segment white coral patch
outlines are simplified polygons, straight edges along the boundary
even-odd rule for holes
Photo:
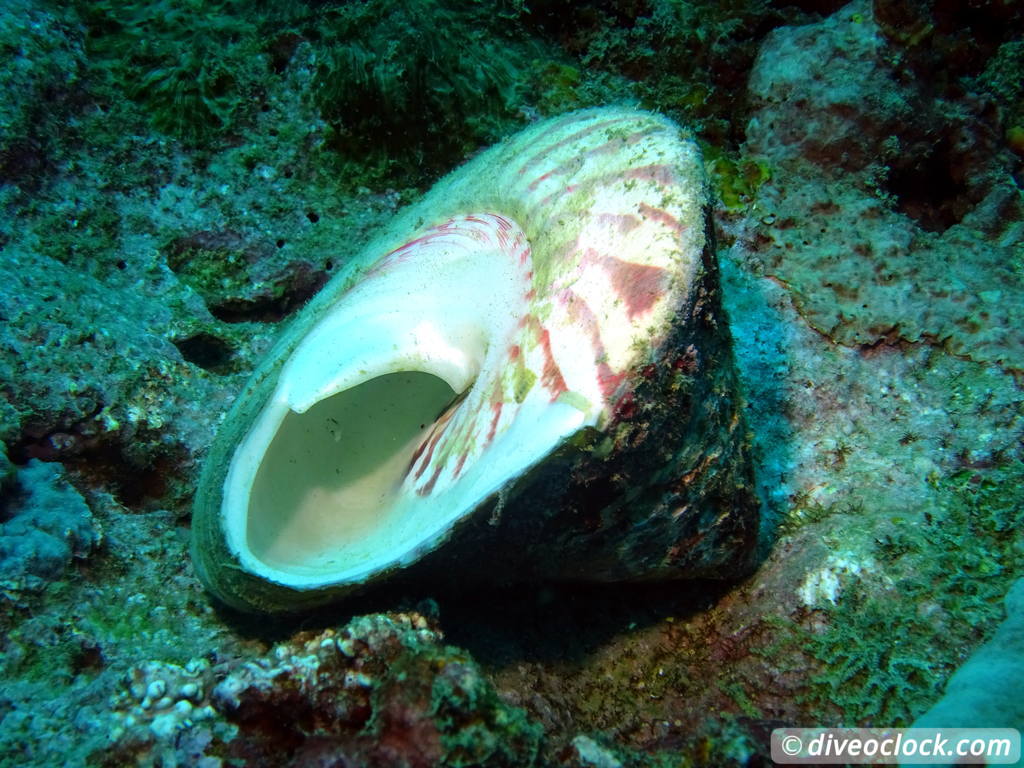
[[[802,603],[809,608],[822,607],[826,603],[835,605],[841,590],[853,580],[862,579],[865,574],[877,571],[877,564],[871,557],[859,558],[852,552],[842,552],[829,555],[824,565],[820,568],[807,574],[797,593]]]

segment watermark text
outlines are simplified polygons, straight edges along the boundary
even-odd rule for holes
[[[771,742],[772,760],[779,765],[822,764],[850,764],[883,765],[887,764],[964,765],[1012,765],[1021,759],[1021,736],[1016,728],[779,728],[772,731]]]

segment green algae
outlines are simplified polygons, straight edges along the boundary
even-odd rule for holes
[[[121,3],[108,0],[80,0],[78,10],[88,30],[87,43],[94,74],[137,103],[146,111],[154,128],[195,144],[219,132],[236,131],[243,115],[254,108],[253,94],[266,67],[261,60],[260,16],[246,11],[253,6],[234,0],[201,0]]]
[[[327,8],[309,23],[309,36],[319,52],[313,99],[335,132],[331,143],[347,155],[359,157],[385,155],[392,166],[413,161],[422,169],[438,173],[481,144],[505,135],[522,121],[517,115],[519,86],[536,51],[528,38],[520,34],[516,19],[520,12],[513,8],[499,15],[477,6],[418,0],[366,0]]]
[[[530,720],[522,709],[508,706],[467,655],[461,663],[442,658],[436,649],[432,652],[437,658],[430,662],[429,653],[426,660],[435,665],[444,665],[443,671],[435,677],[431,689],[430,713],[440,731],[444,765],[453,768],[468,768],[481,765],[514,768],[536,764],[543,736],[543,726]],[[446,648],[443,653],[450,657],[454,649]]]
[[[585,103],[585,95],[580,91],[585,78],[578,67],[565,63],[554,61],[536,61],[531,70],[532,89],[536,96],[537,107],[542,114],[549,115],[582,107]]]
[[[319,5],[243,3],[238,0],[203,0],[117,3],[110,0],[78,0],[77,9],[86,26],[92,78],[115,100],[120,93],[139,106],[155,129],[197,147],[241,133],[248,127],[297,49],[305,44],[314,51],[306,97],[329,124],[331,147],[353,161],[346,169],[355,176],[354,186],[388,176],[421,179],[424,171],[437,175],[472,150],[503,135],[518,124],[519,88],[537,51],[527,36],[516,34],[521,5],[513,3],[497,14],[483,8],[431,1],[377,0]]]
[[[1009,131],[1014,127],[1021,131],[1024,124],[1024,41],[1013,40],[1002,44],[975,82],[976,87],[990,95],[996,103],[1003,124]]]
[[[935,483],[939,503],[916,524],[904,522],[875,538],[875,553],[883,570],[894,580],[891,588],[872,592],[855,590],[824,610],[828,625],[823,632],[805,632],[806,651],[823,666],[811,678],[806,700],[828,720],[843,724],[908,725],[932,704],[958,663],[991,632],[1002,617],[1002,598],[1024,566],[1024,551],[1015,535],[1024,520],[1024,467],[1012,461],[994,467],[965,469]]]
[[[753,203],[760,187],[771,179],[771,169],[768,163],[761,159],[752,158],[725,151],[706,142],[702,142],[701,147],[705,162],[705,166],[714,192],[727,210],[731,212],[742,211]]]
[[[729,0],[723,3],[706,0],[653,0],[647,3],[577,3],[557,22],[547,22],[548,32],[561,36],[565,50],[576,58],[571,67],[582,73],[580,81],[569,71],[556,67],[545,70],[547,87],[545,94],[547,103],[605,103],[617,99],[636,99],[643,108],[657,111],[696,128],[715,143],[731,144],[730,116],[742,109],[742,101],[735,99],[734,80],[749,68],[756,51],[757,31],[777,15],[761,0]]]

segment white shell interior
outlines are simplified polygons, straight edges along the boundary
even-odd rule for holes
[[[528,304],[524,296],[530,289],[529,257],[513,258],[475,231],[440,236],[416,247],[415,260],[392,259],[351,289],[309,332],[284,365],[274,393],[233,456],[225,484],[222,513],[225,536],[242,567],[269,580],[299,588],[363,582],[375,572],[412,561],[446,535],[453,522],[540,459],[565,438],[596,420],[597,413],[578,398],[553,398],[545,388],[535,385],[515,407],[515,414],[483,443],[478,436],[475,457],[456,472],[447,469],[426,493],[416,487],[408,468],[433,424],[449,406],[486,413],[493,382],[506,373],[508,349]],[[587,361],[580,379],[593,379],[592,361]],[[483,222],[487,215],[465,218]]]
[[[400,521],[396,517],[397,490],[412,455],[435,419],[456,395],[441,378],[421,372],[385,374],[322,400],[300,415],[289,409],[275,433],[254,479],[248,511],[247,544],[254,556],[279,570],[328,573],[366,558],[388,542],[384,532]]]

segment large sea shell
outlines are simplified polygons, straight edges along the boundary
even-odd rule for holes
[[[250,611],[300,610],[393,578],[504,582],[543,579],[604,581],[739,575],[751,566],[758,516],[746,435],[706,220],[706,192],[699,152],[694,140],[665,118],[633,110],[599,109],[574,113],[533,125],[447,176],[360,255],[337,259],[349,265],[293,321],[237,399],[208,455],[195,503],[193,558],[202,581],[224,603]]]

